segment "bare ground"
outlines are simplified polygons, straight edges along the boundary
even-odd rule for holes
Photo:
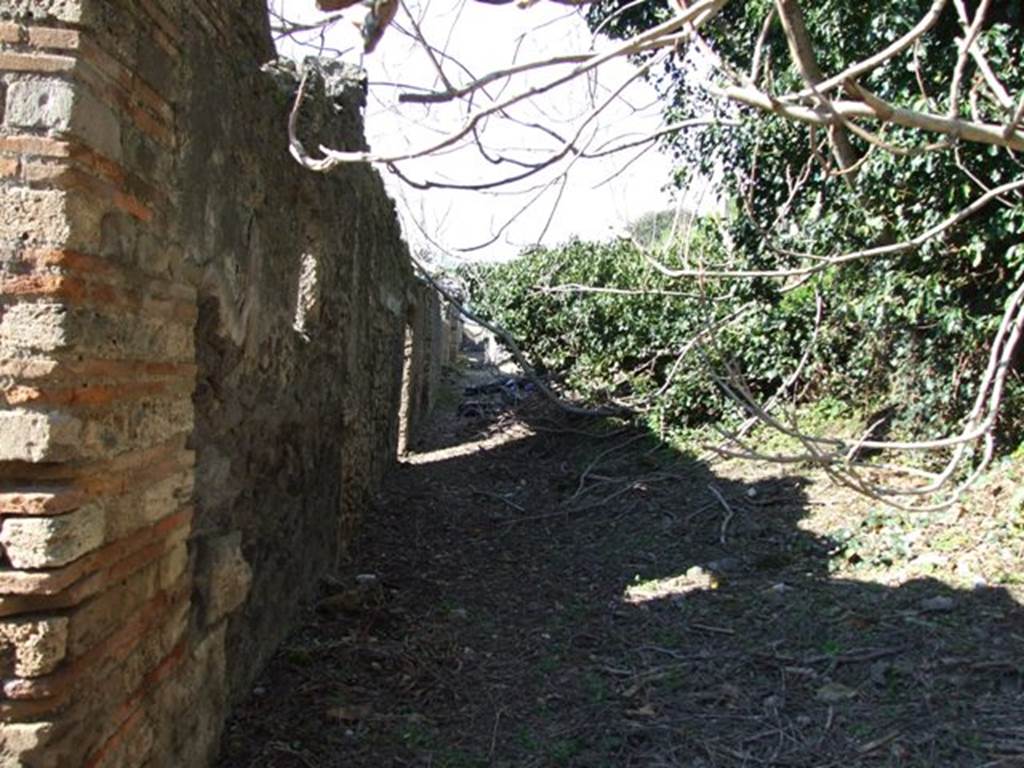
[[[931,518],[881,513],[805,468],[788,472],[742,462],[695,462],[642,435],[568,422],[530,400],[510,412],[456,415],[457,396],[443,402],[429,434],[391,473],[344,573],[324,584],[320,601],[278,654],[228,726],[220,766],[290,768],[413,766],[463,768],[474,766],[1024,766],[1024,525],[1020,462],[1009,462],[960,510]]]

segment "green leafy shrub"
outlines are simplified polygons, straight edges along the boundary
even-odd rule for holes
[[[970,273],[952,280],[948,271],[930,272],[906,261],[879,261],[823,273],[793,290],[765,281],[717,281],[709,295],[698,294],[693,283],[669,278],[656,269],[637,245],[627,239],[596,243],[575,240],[553,249],[536,248],[505,264],[477,266],[463,270],[475,308],[516,336],[540,371],[554,377],[578,395],[594,403],[621,402],[638,405],[651,424],[674,431],[742,415],[715,385],[711,373],[739,371],[755,396],[768,399],[791,376],[816,338],[796,389],[806,399],[867,417],[885,413],[893,434],[908,437],[949,432],[974,402],[975,386],[987,361],[989,340],[1002,315],[1002,307],[997,300],[970,302],[957,292],[971,285]],[[700,222],[687,256],[709,265],[740,257],[726,250],[714,221]],[[1010,449],[1021,441],[1024,389],[1014,376],[1003,411],[1002,429]],[[678,353],[707,326],[718,326],[700,349],[693,348],[677,368]],[[816,294],[823,296],[824,316],[815,336]],[[682,258],[680,248],[666,258],[669,266],[680,266]],[[745,305],[751,309],[731,323],[721,324]]]
[[[641,405],[651,421],[679,428],[706,423],[735,413],[707,373],[727,362],[738,367],[757,394],[773,393],[789,374],[794,361],[799,359],[814,327],[815,301],[812,287],[782,295],[773,287],[737,280],[709,297],[684,288],[652,266],[635,243],[625,239],[602,243],[572,241],[556,249],[533,248],[509,263],[477,266],[464,271],[474,306],[487,317],[498,322],[524,346],[539,371],[553,376],[578,395],[597,403],[615,401]],[[689,257],[711,262],[723,259],[713,222],[703,222],[690,245]],[[711,345],[692,349],[677,367],[680,351],[709,325],[718,324],[752,302],[750,313],[714,332]],[[681,257],[668,258],[677,265]]]
[[[897,256],[867,258],[827,269],[800,287],[785,292],[794,282],[703,280],[714,300],[681,297],[544,292],[544,286],[569,283],[630,289],[695,292],[697,281],[665,279],[629,242],[571,243],[555,249],[533,251],[510,265],[480,270],[475,277],[477,304],[520,337],[543,365],[590,399],[640,398],[663,387],[675,352],[702,327],[753,301],[755,310],[716,332],[705,357],[691,357],[653,405],[656,418],[685,426],[730,414],[708,376],[728,363],[743,372],[757,396],[769,396],[798,364],[812,336],[816,291],[824,301],[824,317],[801,389],[806,398],[839,400],[868,416],[882,414],[892,435],[908,436],[951,434],[974,400],[1008,297],[1024,280],[1024,197],[1017,191],[985,207],[957,226]],[[683,48],[651,77],[663,96],[667,124],[715,113],[738,124],[668,136],[665,148],[676,157],[678,184],[718,171],[729,213],[720,221],[698,221],[688,254],[690,263],[753,270],[784,268],[808,263],[801,254],[836,255],[910,240],[969,205],[987,189],[1024,175],[1021,158],[1005,149],[962,141],[930,146],[937,137],[890,125],[881,134],[897,152],[878,149],[851,132],[847,138],[860,161],[852,175],[837,174],[824,135],[772,114],[711,99],[685,61]],[[942,114],[953,108],[963,119],[998,122],[1007,118],[991,99],[965,97],[951,105],[949,83],[963,32],[953,4],[949,4],[921,42],[863,77],[863,85],[894,105]],[[862,3],[845,0],[801,4],[821,70],[832,74],[868,57],[908,31],[930,7],[930,0],[894,0],[866,13]],[[773,0],[730,2],[701,32],[732,71],[751,72],[756,42],[765,30],[757,79],[764,91],[781,95],[803,87],[778,20],[764,27],[774,8]],[[1024,13],[1017,3],[995,3],[977,40],[1009,94],[1024,91]],[[627,38],[670,17],[673,1],[598,0],[588,6],[588,21],[614,37]],[[1024,430],[1024,394],[1018,365],[1008,384],[1000,419],[1004,450],[1018,445]],[[668,217],[651,213],[631,230],[647,246],[664,247],[665,238],[651,235]],[[685,248],[679,242],[665,259],[669,266],[683,264]],[[981,78],[968,56],[963,82]]]

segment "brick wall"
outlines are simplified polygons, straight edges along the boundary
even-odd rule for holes
[[[224,712],[282,637],[315,579],[343,555],[356,521],[395,450],[409,267],[391,206],[376,175],[361,166],[324,179],[303,172],[288,158],[284,126],[296,77],[285,68],[261,72],[272,51],[261,0],[0,0],[0,375],[5,403],[0,413],[0,618],[0,766],[199,766],[214,754]],[[314,96],[303,112],[302,129],[310,138],[348,147],[361,145],[360,88],[348,72],[329,70],[314,78]]]

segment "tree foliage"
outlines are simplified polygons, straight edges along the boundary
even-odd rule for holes
[[[897,429],[906,434],[948,433],[950,424],[968,410],[987,362],[991,340],[1010,294],[1024,281],[1024,200],[1010,193],[943,234],[902,255],[860,260],[827,268],[795,289],[793,280],[704,280],[705,298],[544,292],[537,289],[554,280],[597,286],[683,291],[694,289],[691,281],[674,280],[656,272],[630,243],[572,244],[549,251],[533,251],[514,264],[486,271],[478,279],[481,305],[529,342],[546,366],[563,374],[572,386],[594,397],[649,395],[664,384],[667,360],[700,329],[750,300],[757,309],[716,332],[702,363],[735,364],[758,395],[768,396],[799,363],[813,334],[816,294],[825,302],[822,322],[805,376],[807,396],[836,395],[865,409],[893,411]],[[806,253],[827,256],[908,240],[967,206],[987,189],[1024,175],[1024,167],[1011,150],[963,142],[940,142],[920,132],[888,125],[875,140],[840,128],[858,160],[847,172],[830,150],[837,136],[768,113],[709,99],[699,69],[683,48],[655,78],[665,100],[668,123],[713,111],[739,125],[675,134],[665,142],[676,160],[681,187],[700,174],[720,176],[727,214],[697,227],[698,242],[685,257],[681,241],[664,264],[699,263],[754,270],[806,263]],[[866,77],[864,85],[891,104],[997,122],[1007,116],[978,86],[983,76],[971,60],[964,61],[964,94],[952,97],[948,83],[958,63],[961,24],[949,5],[927,37]],[[701,32],[729,70],[748,73],[768,92],[798,91],[805,83],[792,60],[772,0],[731,1]],[[839,72],[904,34],[929,8],[927,0],[895,0],[870,9],[850,0],[803,3],[807,27],[823,73]],[[995,3],[977,40],[1008,93],[1024,93],[1024,3]],[[719,418],[723,411],[705,372],[692,363],[662,394],[657,411],[677,419]],[[669,17],[669,4],[602,0],[589,10],[591,24],[624,39]],[[1020,439],[1021,386],[1015,375],[1002,414],[1002,428],[1009,447]]]
[[[693,426],[733,414],[704,367],[728,360],[742,368],[757,393],[771,393],[782,381],[792,360],[798,359],[813,327],[814,307],[813,290],[805,288],[778,302],[770,313],[771,304],[756,301],[750,283],[734,281],[732,295],[722,295],[712,302],[699,293],[684,290],[651,266],[635,241],[620,239],[602,243],[572,241],[554,249],[536,248],[507,263],[477,267],[466,272],[476,309],[496,320],[529,350],[537,367],[592,403],[618,403],[645,413],[652,423],[678,427]],[[702,259],[715,260],[719,246],[712,222],[704,220],[690,247],[690,255],[703,248]],[[687,342],[700,335],[708,325],[717,326],[715,345],[700,348]],[[678,351],[688,349],[682,360]]]

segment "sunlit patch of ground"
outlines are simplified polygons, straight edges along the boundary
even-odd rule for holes
[[[961,503],[946,511],[929,513],[897,511],[855,500],[856,515],[842,507],[825,504],[800,523],[801,528],[815,534],[830,537],[835,543],[830,563],[834,576],[893,586],[915,579],[932,578],[956,589],[1004,588],[1019,599],[1023,597],[1024,571],[1024,463],[1020,458],[1000,461]]]
[[[644,581],[639,581],[626,587],[624,594],[624,598],[627,603],[637,604],[660,599],[670,599],[685,595],[696,590],[717,589],[720,584],[720,577],[711,570],[707,570],[699,566],[694,566],[682,575]]]
[[[438,449],[406,454],[402,460],[411,465],[424,465],[451,460],[483,451],[491,450],[533,436],[535,432],[523,424],[510,424],[506,430],[493,432],[469,441]]]

